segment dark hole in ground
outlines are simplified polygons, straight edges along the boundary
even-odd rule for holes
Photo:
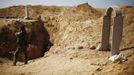
[[[49,50],[53,44],[50,40],[50,36],[47,30],[44,26],[44,22],[41,20],[37,20],[37,21],[29,23],[23,23],[27,25],[25,27],[27,28],[28,38],[28,45],[29,43],[28,50],[28,59],[33,59],[44,56],[44,53],[48,51],[49,51]],[[3,53],[0,53],[0,56],[5,57],[6,57],[12,60],[13,58],[13,54],[17,46],[16,45],[16,36],[14,34],[15,31],[17,31],[17,29],[15,24],[16,24],[16,22],[12,22],[12,23],[5,27],[8,29],[4,30],[3,31],[1,27],[0,32],[0,33],[2,37],[0,37],[0,51]],[[23,59],[23,54],[21,53],[19,53],[19,58],[21,62]],[[16,29],[16,30],[14,30],[12,29]],[[7,33],[9,33],[9,34],[5,34]],[[3,44],[4,41],[4,46]],[[6,33],[5,32],[6,30]]]

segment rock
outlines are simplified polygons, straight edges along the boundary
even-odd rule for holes
[[[74,57],[70,57],[70,60],[74,59],[72,58]]]
[[[96,49],[96,48],[93,44],[92,46],[91,44],[90,49]]]
[[[78,49],[83,49],[83,46],[79,46]]]
[[[96,71],[101,71],[102,69],[101,68],[97,68]]]

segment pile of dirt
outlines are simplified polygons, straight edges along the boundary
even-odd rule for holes
[[[24,6],[11,6],[13,7],[4,8],[0,9],[0,17],[3,18],[16,18],[20,17],[21,18],[25,16],[24,11]],[[18,11],[20,12],[15,12]]]
[[[89,17],[90,16],[94,16],[95,14],[96,17],[100,17],[102,13],[101,13],[97,10],[91,6],[87,3],[82,3],[84,4],[81,4],[77,6],[78,10],[84,10],[82,11],[90,13]]]
[[[27,6],[28,8],[29,17],[32,19],[37,19],[38,17],[39,16],[43,13],[45,12],[43,11],[47,12],[47,16],[49,12],[51,14],[56,14],[61,13],[59,12],[63,9],[61,7],[53,6],[52,7],[48,6],[42,6],[40,5],[34,6],[29,5]],[[3,18],[23,18],[25,15],[25,6],[20,5],[18,6],[13,6],[6,8],[4,8],[0,9],[0,17]],[[16,12],[17,11],[19,12]]]
[[[55,18],[51,21],[54,22],[59,22],[57,23],[56,24],[57,28],[58,28],[56,32],[57,33],[54,40],[54,46],[50,49],[49,53],[59,54],[62,53],[69,57],[73,59],[74,58],[87,58],[91,59],[91,57],[95,57],[95,58],[99,57],[103,57],[104,54],[105,57],[103,58],[107,58],[111,55],[106,53],[103,54],[103,52],[101,56],[101,53],[94,53],[95,52],[90,51],[91,50],[90,48],[93,44],[94,46],[100,41],[101,35],[102,20],[103,20],[102,17],[101,17],[97,19],[90,19],[88,20],[83,14],[83,18],[85,19],[78,18],[80,19],[76,20],[79,15],[75,16],[77,15],[74,16],[75,18],[71,18],[73,17],[73,15],[68,15],[67,13],[68,13],[72,12],[68,10],[74,10],[74,8],[66,9],[65,7],[66,12],[66,16],[64,12],[60,12],[62,13],[59,15],[57,16],[52,16]],[[129,8],[127,7],[123,7],[122,6],[121,11],[124,17],[124,21],[123,36],[120,49],[122,54],[126,55],[127,57],[130,56],[131,56],[127,63],[128,64],[123,66],[125,67],[128,67],[133,59],[133,55],[134,45],[134,25],[134,18],[133,11],[134,7]],[[126,71],[126,69],[122,70],[122,66],[117,66],[114,64],[111,66],[105,65],[104,70],[101,71],[95,74],[104,74],[109,75],[114,71],[115,74],[121,74],[125,73],[122,71]],[[133,74],[133,72],[134,68],[130,68],[128,72],[125,74]],[[108,69],[110,68],[112,69],[107,72],[108,71],[104,71]],[[112,68],[114,67],[118,68],[116,69]],[[112,63],[108,63],[109,65]],[[105,13],[105,11],[102,12]],[[62,14],[63,14],[62,16],[60,16]],[[88,51],[85,50],[90,50]],[[55,26],[54,24],[53,26]],[[46,28],[48,28],[47,26]],[[89,53],[91,52],[93,53]],[[119,65],[118,63],[117,65]],[[77,11],[78,13],[78,10]],[[117,72],[118,71],[120,72]]]
[[[133,34],[134,36],[134,14],[133,16],[134,11],[134,7],[129,7],[125,6],[127,7],[122,7],[121,9],[124,19],[124,23],[123,28],[124,26],[123,31],[123,37],[121,45],[121,48],[127,48],[134,47],[134,42],[133,38],[134,40]]]
[[[97,10],[89,5],[88,3],[85,3],[74,7],[67,7],[63,6],[65,7],[53,6],[44,6],[38,5],[34,6],[30,5],[26,6],[28,7],[29,17],[33,19],[37,19],[38,17],[38,16],[42,15],[46,17],[55,16],[53,15],[58,15],[63,14],[60,16],[65,16],[63,17],[69,19],[69,17],[76,18],[78,18],[75,20],[79,20],[81,18],[86,17],[87,19],[91,19],[91,18],[95,19],[99,17],[101,17],[101,15],[102,13]],[[4,8],[0,9],[0,17],[15,18],[23,18],[25,15],[25,6],[19,5],[21,6],[11,6],[13,7]],[[17,11],[19,12],[16,12]]]

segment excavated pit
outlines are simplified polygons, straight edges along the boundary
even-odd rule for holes
[[[27,47],[28,55],[28,59],[32,59],[37,58],[45,55],[43,54],[48,51],[52,45],[53,44],[49,41],[50,37],[50,34],[49,36],[48,32],[44,26],[44,22],[41,20],[23,20],[21,21],[20,22],[20,23],[25,25],[28,36],[28,49]],[[1,26],[0,29],[0,49],[1,53],[0,51],[0,56],[9,56],[7,57],[12,58],[14,52],[17,45],[16,44],[16,38],[15,34],[18,30],[18,26],[19,26],[18,22],[16,20],[8,19],[10,20],[2,19],[0,20],[4,22],[3,25],[0,25]],[[22,60],[23,59],[23,55],[21,52],[19,55],[19,60]]]

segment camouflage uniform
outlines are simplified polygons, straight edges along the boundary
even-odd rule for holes
[[[25,56],[25,63],[26,65],[28,60],[27,53],[27,45],[28,47],[27,38],[27,34],[25,29],[24,26],[20,28],[20,32],[19,32],[16,34],[17,38],[17,46],[16,50],[14,54],[13,63],[14,67],[16,64],[18,55],[21,50],[22,50]]]

